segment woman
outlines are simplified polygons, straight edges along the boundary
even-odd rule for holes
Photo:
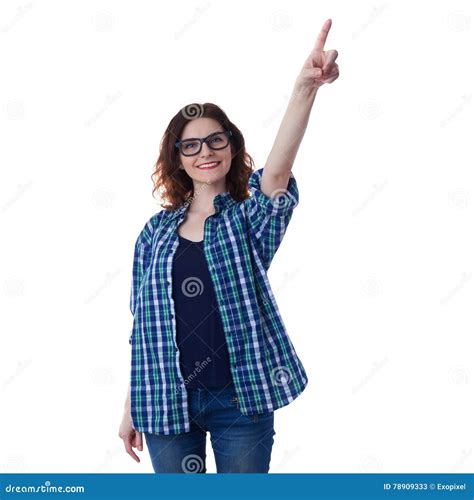
[[[137,461],[141,461],[132,448],[143,449],[143,433],[155,472],[206,472],[206,436],[209,431],[218,472],[268,472],[274,435],[274,411],[290,403],[304,390],[309,380],[287,334],[267,277],[267,271],[284,235],[299,197],[296,180],[291,170],[318,88],[338,78],[337,52],[322,50],[332,22],[329,18],[324,24],[315,46],[297,78],[292,96],[265,167],[253,172],[253,159],[246,153],[243,135],[219,107],[211,103],[186,105],[171,121],[163,137],[155,172],[155,190],[160,188],[167,204],[147,221],[135,244],[130,306],[134,321],[129,341],[132,346],[131,380],[119,433],[127,452]]]

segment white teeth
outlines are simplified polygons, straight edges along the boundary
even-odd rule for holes
[[[213,162],[211,163],[202,165],[197,167],[197,168],[204,169],[208,168],[212,168],[218,164],[220,162]]]

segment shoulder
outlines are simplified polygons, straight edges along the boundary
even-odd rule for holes
[[[250,176],[248,182],[248,187],[252,194],[253,194],[254,190],[258,189],[259,190],[261,186],[261,182],[264,168],[260,168],[258,169],[253,171]]]
[[[292,171],[291,173],[286,188],[275,190],[272,197],[268,196],[262,192],[262,179],[264,168],[260,168],[252,172],[248,182],[248,186],[251,193],[250,197],[244,200],[249,207],[261,210],[270,215],[285,215],[291,212],[299,203],[299,193],[296,179]]]
[[[164,219],[165,219],[170,212],[169,210],[161,209],[161,210],[157,212],[152,216],[150,220],[151,224],[155,227],[159,225],[162,221]]]
[[[249,178],[248,185],[249,188],[253,195],[255,190],[261,190],[261,185],[264,171],[263,167],[252,172]],[[279,191],[288,191],[293,195],[292,191],[297,191],[297,187],[296,178],[291,170],[287,188]]]
[[[166,210],[162,209],[151,216],[148,220],[145,225],[151,232],[154,232],[159,225],[166,216]]]
[[[158,230],[163,221],[167,216],[168,210],[162,209],[154,214],[147,220],[142,229],[138,237],[138,241],[143,244],[148,244],[149,246],[152,242],[154,233]]]

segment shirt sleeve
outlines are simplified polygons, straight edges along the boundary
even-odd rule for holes
[[[134,317],[137,300],[142,283],[143,278],[147,269],[151,262],[152,247],[153,235],[159,220],[163,211],[160,211],[149,219],[138,236],[135,243],[133,260],[132,277],[129,306],[132,314]],[[129,344],[132,344],[133,328],[130,333]]]
[[[244,200],[244,204],[248,228],[251,239],[263,265],[267,271],[274,256],[280,245],[292,216],[294,208],[299,204],[299,194],[296,179],[291,171],[288,184],[286,188],[276,192],[273,199],[267,196],[261,191],[261,182],[263,171],[263,167],[253,172],[249,180],[249,186],[252,196]]]

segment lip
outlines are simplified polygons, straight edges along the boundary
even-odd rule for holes
[[[210,170],[215,168],[219,166],[221,162],[219,161],[211,161],[209,162],[205,162],[202,164],[196,166],[196,168],[198,168],[203,165],[205,165],[209,163],[217,163],[214,167],[210,167],[206,168],[206,169]]]

